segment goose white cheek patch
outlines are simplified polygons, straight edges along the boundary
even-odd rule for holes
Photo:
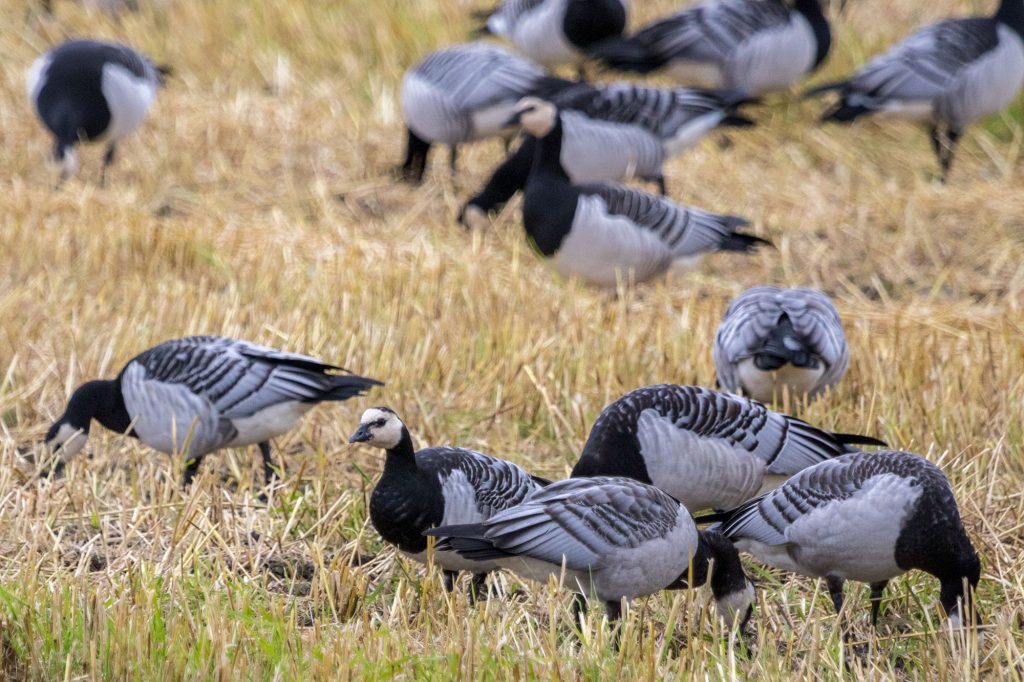
[[[46,444],[50,447],[55,448],[60,447],[60,456],[63,461],[69,461],[79,453],[84,447],[87,441],[87,436],[81,429],[77,429],[68,424],[62,424],[59,429],[55,437]]]

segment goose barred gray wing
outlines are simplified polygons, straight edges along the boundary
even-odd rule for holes
[[[166,342],[144,352],[127,364],[121,381],[131,384],[150,382],[179,386],[208,402],[222,419],[234,419],[252,416],[269,407],[288,401],[305,403],[352,397],[381,382],[356,376],[328,374],[327,371],[346,371],[307,356],[284,352],[238,340],[213,336],[193,336]],[[130,392],[133,386],[126,386],[126,392]]]
[[[162,71],[146,57],[138,52],[124,45],[113,43],[90,41],[81,41],[94,44],[98,49],[102,50],[103,57],[106,62],[116,64],[123,67],[136,77],[148,80],[156,84],[163,83]]]
[[[535,10],[549,0],[504,0],[488,19],[486,25],[488,32],[498,36],[508,37],[511,29],[523,16]]]
[[[785,289],[769,286],[760,286],[746,290],[729,305],[715,339],[714,356],[719,380],[725,388],[735,391],[740,384],[737,363],[752,356],[762,349],[773,334],[783,316],[790,322],[801,352],[806,352],[825,363],[825,370],[818,383],[822,386],[836,385],[849,365],[849,350],[838,313],[828,297],[820,291],[803,288]]]
[[[436,475],[440,480],[445,499],[444,523],[464,523],[473,517],[488,518],[496,513],[519,504],[548,482],[529,473],[511,462],[468,449],[453,447],[433,447],[416,453],[416,459],[419,467]]]
[[[741,217],[709,213],[696,208],[679,206],[668,200],[624,186],[603,184],[579,185],[581,194],[601,197],[609,214],[623,216],[639,227],[645,228],[655,234],[670,252],[673,258],[682,258],[716,250],[751,250],[754,243],[761,240],[736,233],[736,229],[750,223]]]
[[[679,523],[680,505],[661,491],[633,480],[621,478],[593,478],[558,481],[537,492],[521,505],[496,514],[483,523],[488,546],[462,544],[455,537],[445,543],[467,557],[482,560],[522,555],[557,565],[563,563],[571,570],[583,571],[602,568],[606,559],[614,557],[616,550],[635,548],[648,541],[669,536]],[[696,547],[696,533],[694,529],[691,547]],[[442,530],[431,534],[444,536]]]
[[[483,43],[472,43],[453,47],[433,53],[426,58],[411,71],[418,76],[434,84],[453,101],[466,108],[478,108],[506,100],[519,98],[530,92],[546,74],[542,67],[499,46]]]

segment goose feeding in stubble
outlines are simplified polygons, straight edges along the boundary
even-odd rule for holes
[[[818,0],[712,0],[691,6],[676,14],[654,22],[628,37],[610,39],[589,49],[591,55],[610,67],[627,72],[648,73],[661,70],[683,84],[711,88],[735,88],[752,95],[785,89],[818,68],[827,56],[831,45],[831,31]]]
[[[596,85],[576,83],[562,89],[550,99],[560,109],[563,126],[563,139],[560,155],[561,164],[572,183],[622,181],[634,177],[658,183],[662,195],[666,194],[662,165],[669,159],[696,145],[708,132],[720,126],[754,126],[754,121],[737,114],[737,108],[752,100],[741,92],[650,87],[627,83]],[[470,227],[481,228],[486,222],[486,214],[496,211],[526,184],[537,148],[537,139],[527,134],[517,149],[493,173],[485,187],[468,201],[462,212],[462,221]]]
[[[709,213],[695,208],[680,206],[665,198],[620,185],[608,184],[572,184],[561,162],[564,117],[552,103],[535,98],[525,98],[517,107],[512,121],[520,123],[525,131],[538,139],[537,149],[524,192],[522,211],[524,229],[541,255],[552,259],[558,271],[565,277],[575,276],[590,284],[603,287],[615,287],[621,280],[643,282],[664,273],[675,264],[693,265],[704,254],[717,251],[751,252],[760,244],[771,244],[764,239],[737,231],[748,222],[739,217]]]
[[[501,134],[508,118],[521,98],[557,85],[560,81],[547,75],[543,67],[500,46],[481,42],[451,46],[432,53],[404,74],[400,95],[401,109],[408,133],[406,158],[401,169],[407,179],[418,183],[422,178],[431,146],[437,142],[451,147],[451,167],[454,172],[458,145]]]
[[[487,561],[544,584],[552,577],[562,581],[562,586],[584,597],[594,596],[603,603],[610,621],[619,620],[622,600],[630,600],[664,590],[703,585],[708,580],[709,562],[714,561],[710,583],[719,614],[728,625],[738,623],[742,628],[752,612],[753,587],[746,577],[735,549],[719,534],[713,531],[699,532],[686,508],[658,489],[627,478],[603,477],[558,481],[531,495],[526,501],[474,524],[441,526],[426,533],[442,539],[437,546],[454,551],[468,560]],[[585,601],[576,600],[577,616],[581,616]]]
[[[350,438],[350,443],[362,443],[386,450],[386,457],[383,472],[370,497],[369,508],[371,522],[383,539],[419,563],[427,563],[427,539],[423,532],[440,525],[461,524],[480,522],[505,509],[517,505],[549,482],[530,474],[513,463],[471,450],[452,446],[432,447],[415,451],[409,431],[397,414],[388,407],[369,408],[363,415],[358,428]],[[493,562],[467,559],[453,552],[439,550],[434,553],[434,561],[443,570],[446,589],[451,590],[459,570],[473,573],[470,600],[484,595],[486,575],[497,568]]]
[[[482,31],[506,39],[525,55],[549,68],[564,65],[578,65],[586,58],[586,48],[623,33],[627,20],[627,0],[504,0],[488,18]]]
[[[270,440],[291,430],[304,414],[321,402],[347,400],[383,383],[306,356],[277,350],[245,341],[215,336],[193,336],[163,342],[129,361],[115,379],[89,381],[75,390],[62,416],[49,428],[45,444],[62,455],[58,468],[84,448],[93,419],[112,431],[135,437],[153,449],[168,454],[182,452],[187,459],[182,486],[190,485],[204,456],[223,448],[258,444],[263,460],[265,482],[269,483],[275,475],[271,461]]]
[[[757,401],[700,387],[663,384],[635,389],[605,407],[592,428],[581,455],[571,474],[573,478],[593,476],[626,476],[658,487],[695,512],[704,509],[731,509],[807,467],[854,450],[852,444],[886,445],[872,437],[826,432],[796,418],[772,411]]]
[[[78,163],[75,145],[80,142],[108,142],[103,163],[103,179],[109,165],[113,162],[117,143],[140,127],[170,69],[155,65],[144,55],[124,45],[91,40],[71,40],[52,49],[37,59],[27,73],[27,95],[41,120],[54,136],[54,156],[61,166],[61,178],[65,179],[77,173]]]
[[[979,623],[970,595],[980,578],[980,562],[964,528],[950,483],[938,467],[913,453],[895,451],[851,453],[805,469],[778,488],[731,511],[696,519],[699,523],[713,521],[721,523],[719,530],[740,549],[775,567],[810,577],[826,578],[836,613],[841,610],[845,579],[868,583],[871,589],[872,624],[876,624],[886,582],[912,569],[922,570],[940,579],[940,602],[953,626]]]
[[[779,399],[784,393],[811,398],[836,385],[842,378],[849,364],[849,350],[839,314],[827,295],[815,289],[759,286],[747,290],[730,303],[716,334],[713,351],[718,381],[725,390],[746,395],[764,403]]]
[[[1024,84],[1024,0],[1003,0],[993,16],[951,19],[927,26],[868,62],[850,78],[813,89],[810,96],[837,90],[840,100],[823,114],[822,121],[850,122],[864,115],[882,113],[924,122],[929,125],[932,148],[939,162],[942,182],[946,180],[958,141],[966,127],[981,117],[1001,111],[1011,103]]]

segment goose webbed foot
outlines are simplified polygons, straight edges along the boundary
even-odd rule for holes
[[[186,490],[190,488],[197,473],[202,460],[201,456],[186,460],[181,484],[182,490]]]

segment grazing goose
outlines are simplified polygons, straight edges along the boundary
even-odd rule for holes
[[[61,179],[67,179],[77,173],[78,161],[74,146],[80,141],[108,141],[103,164],[103,180],[107,168],[114,160],[117,143],[141,125],[169,71],[168,67],[156,66],[144,55],[124,45],[90,40],[72,40],[55,47],[37,59],[27,73],[27,91],[29,99],[44,124],[53,134],[55,141],[54,156],[61,165]]]
[[[542,67],[499,46],[485,43],[468,43],[433,52],[404,75],[401,91],[401,111],[408,130],[407,154],[401,169],[407,179],[418,182],[422,179],[431,145],[436,142],[451,146],[451,167],[454,172],[458,145],[500,134],[518,101],[523,97],[567,82],[549,77]]]
[[[912,569],[924,570],[940,579],[940,603],[954,626],[978,622],[963,585],[966,580],[972,592],[979,580],[980,562],[965,531],[950,484],[940,469],[921,457],[907,452],[882,451],[844,455],[803,470],[780,487],[729,512],[696,519],[700,522],[721,521],[720,531],[740,548],[772,566],[803,575],[826,578],[835,609],[839,613],[843,599],[842,588],[844,579],[871,584],[872,624],[876,624],[886,582]],[[965,618],[964,606],[971,614]]]
[[[814,95],[834,90],[838,91],[839,101],[822,116],[823,121],[847,122],[871,113],[887,113],[928,123],[933,149],[939,161],[942,182],[947,178],[957,143],[964,129],[975,120],[1003,109],[1011,102],[1024,84],[1024,0],[1002,0],[994,16],[947,20],[925,27],[870,61],[850,78],[813,89],[807,94]]]
[[[563,141],[559,159],[572,184],[619,180],[635,177],[657,182],[662,195],[666,194],[662,166],[666,160],[694,146],[710,131],[719,126],[751,126],[754,122],[737,114],[737,107],[751,100],[737,91],[723,91],[655,88],[622,83],[594,86],[579,82],[552,96],[552,102],[562,110]],[[527,135],[519,148],[496,170],[483,190],[467,202],[463,212],[463,222],[471,227],[484,227],[486,214],[497,210],[526,184],[537,147],[537,139]]]
[[[855,450],[849,444],[886,445],[873,438],[822,431],[798,419],[772,411],[753,400],[700,387],[665,384],[635,389],[605,407],[593,427],[571,477],[606,476],[627,476],[658,487],[693,511],[705,509],[731,509],[757,495],[765,487],[777,485],[787,477],[815,464]]]
[[[214,336],[193,336],[164,342],[130,360],[115,379],[90,381],[79,387],[72,395],[62,416],[49,428],[45,444],[62,454],[58,469],[84,447],[93,418],[109,430],[135,437],[150,447],[166,454],[184,452],[188,459],[182,485],[190,485],[204,456],[220,449],[258,444],[262,456],[266,483],[274,479],[269,440],[290,431],[304,414],[321,402],[346,400],[382,383],[376,380],[348,374],[346,370],[306,356],[277,350],[244,341]]]
[[[625,478],[566,479],[549,485],[519,505],[500,512],[483,521],[465,525],[445,525],[426,532],[442,539],[438,546],[450,549],[469,560],[488,561],[542,583],[565,576],[564,587],[584,597],[593,595],[604,603],[609,621],[619,620],[622,601],[648,595],[663,589],[676,589],[705,584],[710,560],[715,562],[710,581],[719,614],[729,626],[738,621],[742,629],[752,611],[753,587],[746,577],[735,549],[716,531],[698,532],[689,511],[659,489]],[[577,617],[581,616],[586,600],[576,599]]]
[[[750,396],[757,401],[770,402],[788,390],[792,395],[814,397],[838,383],[848,367],[849,351],[838,312],[826,294],[818,290],[803,288],[784,289],[770,286],[759,286],[746,290],[730,304],[716,334],[714,352],[718,381],[725,390]]]
[[[563,65],[579,65],[585,58],[585,49],[604,40],[623,34],[627,20],[627,0],[505,0],[488,18],[482,31],[506,39],[525,55],[548,67]]]
[[[526,132],[538,138],[537,151],[524,193],[523,222],[525,230],[542,256],[552,258],[562,276],[576,276],[593,285],[614,288],[621,277],[631,277],[641,282],[662,274],[677,262],[694,262],[705,253],[722,250],[748,252],[767,240],[736,231],[748,222],[741,218],[716,214],[677,205],[666,199],[623,186],[608,184],[573,185],[560,161],[564,117],[553,104],[534,98],[524,98],[517,108],[513,120],[520,122]]]
[[[392,409],[381,407],[368,409],[363,415],[358,428],[350,438],[350,443],[363,443],[386,450],[384,470],[370,498],[369,509],[371,521],[382,538],[408,556],[424,564],[427,560],[427,539],[422,533],[437,526],[480,522],[501,511],[518,504],[550,481],[532,475],[510,462],[467,449],[449,446],[428,448],[415,452],[408,429]],[[470,594],[471,601],[483,595],[487,573],[496,569],[494,562],[466,559],[452,552],[438,549],[433,558],[443,571],[445,587],[450,592],[459,571],[472,571],[473,579]]]
[[[627,38],[611,39],[592,48],[590,54],[607,65],[623,71],[646,73],[662,69],[682,83],[699,87],[739,89],[751,95],[785,89],[820,66],[828,54],[831,43],[831,32],[818,0],[795,0],[791,5],[783,0],[712,0],[689,7],[677,14],[655,22]]]

